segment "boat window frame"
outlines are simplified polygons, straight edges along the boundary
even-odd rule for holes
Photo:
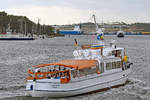
[[[100,73],[104,73],[105,69],[104,61],[103,63],[102,61],[99,65],[99,69]]]
[[[71,70],[71,77],[74,78],[78,77],[78,70],[74,69],[75,70]]]
[[[105,63],[105,70],[107,71],[115,69],[122,68],[122,61],[120,60],[115,60],[108,62],[107,60]],[[119,65],[119,66],[118,67],[118,65]],[[109,66],[111,67],[108,67]]]
[[[84,68],[84,69],[75,69],[77,71],[77,76],[76,77],[73,77],[72,73],[71,73],[72,78],[76,78],[76,77],[85,77],[85,76],[92,75],[92,74],[96,74],[96,73],[98,74],[99,71],[101,71],[99,70],[99,64],[97,66],[89,67],[89,68]],[[84,72],[86,72],[85,74]],[[84,73],[84,74],[83,73]]]
[[[122,51],[121,49],[117,49],[112,51],[112,55],[114,55],[116,57],[121,57]]]
[[[116,69],[116,62],[114,61],[110,64],[112,64],[112,69]]]
[[[122,68],[122,61],[117,61],[116,64],[117,65],[116,68]],[[118,67],[118,65],[119,65],[119,66]]]
[[[111,63],[113,62],[106,62],[106,70],[111,70],[112,68],[112,64]],[[110,64],[110,68],[108,67]]]

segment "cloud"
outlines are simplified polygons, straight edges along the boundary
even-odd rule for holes
[[[120,21],[124,21],[129,23],[136,22],[150,22],[150,15],[149,10],[150,8],[149,3],[150,5],[150,0],[6,0],[1,2],[4,2],[0,4],[1,9],[6,11],[11,14],[22,15],[24,15],[37,22],[37,18],[41,18],[41,23],[50,24],[68,24],[75,23],[84,22],[88,21],[92,14],[95,13],[97,17],[98,22],[104,21],[105,22]]]
[[[33,6],[29,8],[15,8],[7,9],[7,12],[9,12],[9,14],[21,15],[28,16],[32,21],[37,22],[38,18],[40,18],[42,24],[63,24],[80,23],[81,21],[83,22],[87,22],[87,16],[91,16],[87,10],[83,10],[75,9],[64,7],[59,7],[55,6],[49,7],[37,6]]]

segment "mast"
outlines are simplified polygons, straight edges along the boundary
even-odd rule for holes
[[[99,46],[101,46],[100,50],[101,48],[101,56],[103,56],[103,49],[104,45],[103,38],[103,32],[101,28],[99,28],[97,23],[96,22],[96,18],[94,14],[93,15],[92,17],[94,18],[94,22],[96,26],[97,40]]]
[[[94,22],[96,26],[96,31],[98,31],[98,24],[96,22],[96,18],[94,14],[92,15],[94,16],[92,16],[94,20]]]
[[[24,18],[22,17],[19,19],[18,20],[20,23],[20,33],[24,35],[25,34],[24,31],[25,26],[24,28],[23,26],[24,22]]]
[[[39,35],[41,35],[41,28],[40,23],[40,19],[38,17],[37,29],[38,36]]]
[[[26,21],[24,19],[25,23],[25,36],[27,36],[27,28]]]

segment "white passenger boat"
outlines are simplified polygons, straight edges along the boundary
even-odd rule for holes
[[[34,66],[28,70],[29,77],[27,77],[26,84],[26,90],[28,94],[34,97],[41,97],[45,96],[54,97],[61,97],[77,95],[94,91],[107,89],[108,88],[119,86],[125,84],[128,78],[128,76],[131,71],[130,65],[133,64],[129,62],[128,58],[125,54],[124,52],[125,52],[124,48],[120,48],[115,46],[116,45],[112,45],[109,47],[105,47],[100,49],[96,48],[96,49],[90,46],[84,47],[84,49],[79,50],[75,50],[73,53],[75,57],[75,59],[69,60],[64,60],[59,62],[47,64],[42,64]]]
[[[61,97],[72,96],[91,92],[95,91],[99,91],[108,89],[112,87],[115,87],[123,85],[127,82],[129,73],[131,72],[131,67],[130,67],[132,64],[129,60],[125,52],[125,50],[126,49],[117,47],[114,43],[110,43],[110,45],[109,46],[105,46],[103,42],[103,34],[99,33],[97,36],[98,41],[102,41],[100,42],[96,45],[85,45],[81,46],[81,49],[78,49],[73,52],[73,54],[75,58],[67,60],[63,60],[58,62],[47,64],[43,64],[32,66],[28,71],[29,76],[26,79],[26,88],[27,94],[33,97]],[[77,46],[77,41],[75,43]]]
[[[0,40],[35,40],[35,38],[30,36],[29,34],[29,36],[25,36],[17,34],[12,34],[12,32],[8,32],[6,33],[1,33],[0,36]]]

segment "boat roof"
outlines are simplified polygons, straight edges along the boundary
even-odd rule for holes
[[[103,49],[106,51],[110,51],[115,50],[123,50],[125,48],[116,47],[118,48],[107,47]]]
[[[83,69],[93,67],[97,65],[97,60],[63,60],[58,62],[47,64],[41,64],[33,66],[31,67],[36,67],[37,68],[49,66],[53,65],[57,65],[71,68],[79,69]]]
[[[103,61],[109,63],[107,62],[112,62],[121,61],[120,57],[103,57]]]

